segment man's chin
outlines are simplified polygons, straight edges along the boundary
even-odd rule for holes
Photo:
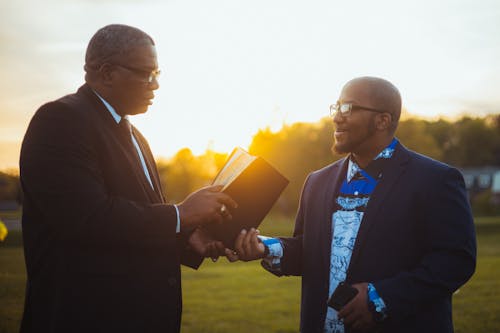
[[[143,114],[147,112],[149,106],[142,106],[135,108],[131,110],[130,110],[128,114],[131,115]]]
[[[333,151],[338,154],[345,154],[350,152],[350,147],[348,147],[348,145],[337,142],[335,142],[332,148]]]

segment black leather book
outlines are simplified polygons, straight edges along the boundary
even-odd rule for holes
[[[285,177],[270,164],[262,158],[257,156],[253,156],[241,148],[235,148],[229,157],[227,161],[213,181],[213,185],[224,185],[223,191],[229,195],[238,203],[238,207],[231,211],[233,218],[232,220],[221,224],[212,224],[207,226],[208,231],[216,238],[224,242],[225,246],[229,248],[234,248],[234,241],[242,229],[248,230],[252,227],[257,228],[279,197],[282,192],[290,181]]]

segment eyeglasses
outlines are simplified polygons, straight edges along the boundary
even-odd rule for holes
[[[131,67],[119,64],[116,64],[116,65],[134,73],[138,77],[142,80],[141,81],[147,84],[152,84],[153,80],[158,79],[161,73],[160,69],[152,70],[152,71],[141,69]]]
[[[330,116],[333,117],[339,112],[342,117],[347,117],[351,115],[353,110],[357,109],[380,113],[389,113],[386,111],[380,110],[362,106],[350,103],[341,103],[337,102],[336,104],[331,104],[330,107]]]

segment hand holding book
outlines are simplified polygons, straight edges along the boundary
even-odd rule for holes
[[[289,181],[271,165],[261,157],[253,156],[241,148],[235,148],[229,157],[227,161],[213,181],[213,185],[223,185],[222,192],[226,193],[238,203],[238,207],[230,210],[232,215],[232,220],[228,222],[220,224],[212,224],[206,226],[207,230],[217,239],[221,240],[225,246],[234,249],[234,243],[236,238],[242,229],[257,228],[260,224],[287,185]]]

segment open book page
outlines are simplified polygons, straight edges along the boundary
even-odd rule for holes
[[[223,191],[252,161],[253,161],[257,158],[251,155],[239,147],[234,150],[229,159],[223,167],[215,179],[212,185],[224,185]]]

